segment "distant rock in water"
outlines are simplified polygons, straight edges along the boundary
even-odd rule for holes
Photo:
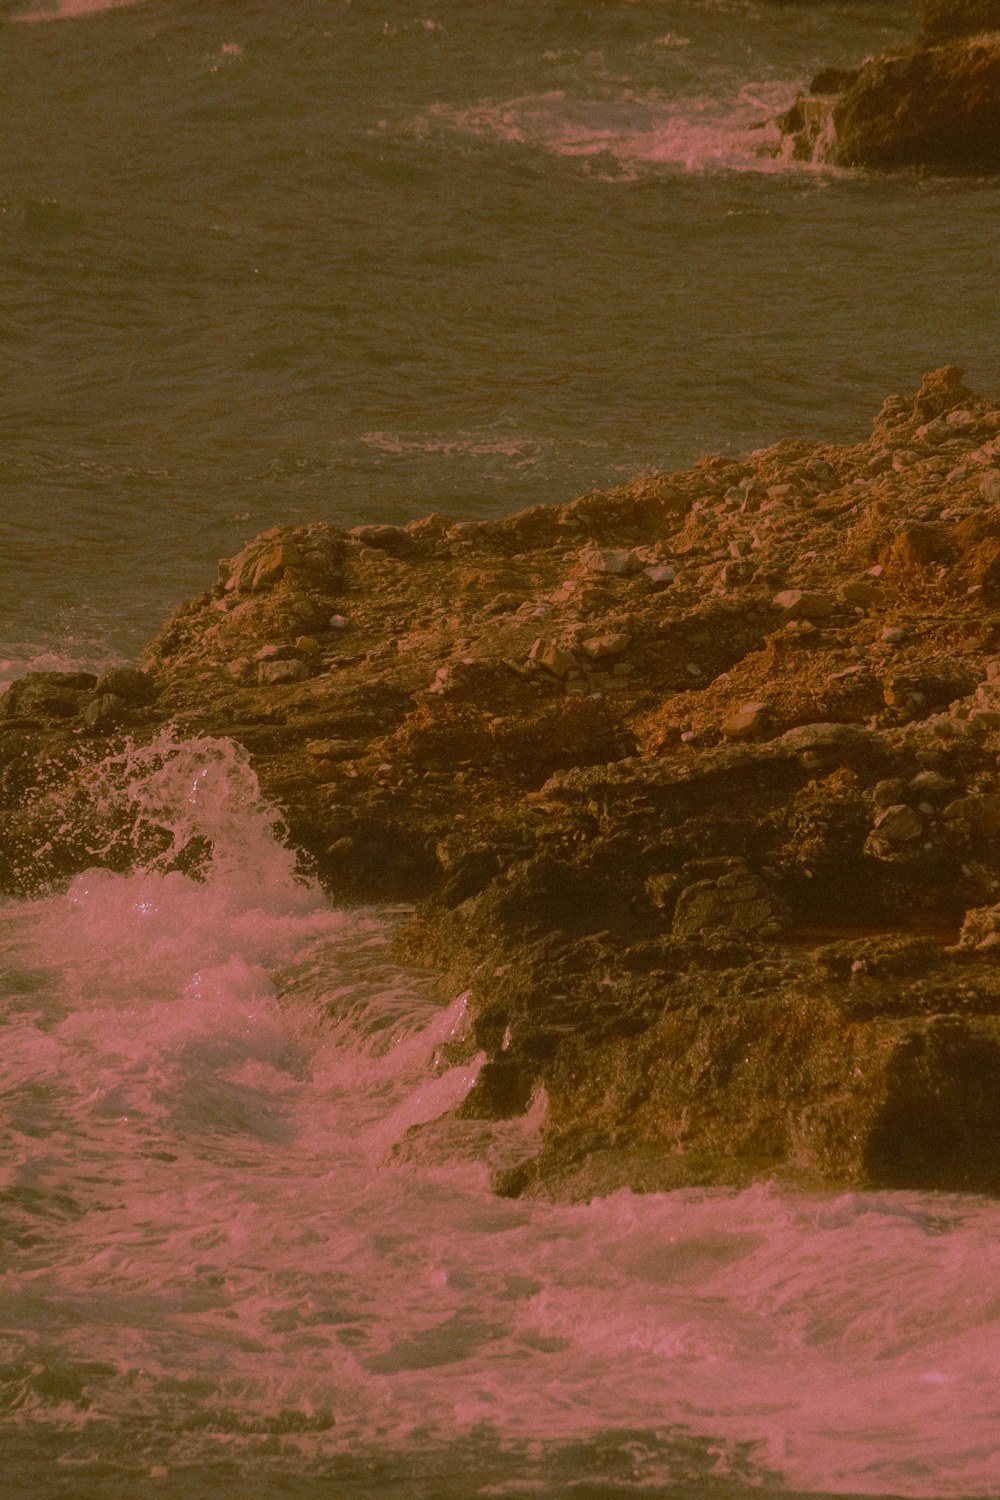
[[[903,52],[869,57],[855,70],[825,69],[814,78],[809,95],[802,95],[775,121],[781,137],[778,152],[791,157],[849,167],[884,169],[923,166],[949,171],[1000,172],[1000,0],[969,0],[968,4],[940,5],[928,2],[923,6],[924,39]]]

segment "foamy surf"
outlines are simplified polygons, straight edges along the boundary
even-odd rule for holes
[[[338,1484],[338,1493],[464,1496],[536,1491],[558,1497],[597,1483],[609,1495],[674,1493],[677,1484],[933,1497],[993,1494],[998,1464],[1000,1206],[984,1200],[899,1194],[793,1197],[765,1188],[614,1197],[575,1207],[491,1197],[487,1167],[530,1153],[546,1113],[541,1095],[526,1120],[493,1126],[454,1115],[477,1075],[466,994],[443,1006],[429,976],[402,969],[391,957],[391,931],[405,913],[335,911],[298,867],[241,751],[225,740],[163,738],[107,761],[108,806],[128,805],[137,848],[153,823],[170,836],[132,876],[95,869],[37,901],[7,904],[0,914],[4,1039],[0,1383],[6,1407],[0,1449],[17,1494],[63,1493],[48,1477],[85,1473],[96,1494],[123,1498],[138,1481],[234,1496],[245,1486]],[[204,852],[197,876],[169,866],[194,837]]]
[[[465,108],[437,105],[428,112],[427,128],[448,128],[470,135],[578,161],[606,175],[633,178],[667,169],[697,172],[720,170],[761,173],[835,171],[825,163],[796,161],[784,151],[780,130],[773,122],[804,87],[802,80],[743,82],[728,96],[723,92],[674,98],[644,97],[627,90],[620,99],[576,100],[560,90]]]
[[[37,23],[56,20],[65,20],[88,16],[101,11],[124,8],[148,3],[148,0],[52,0],[33,9],[15,15],[13,19],[26,23]]]

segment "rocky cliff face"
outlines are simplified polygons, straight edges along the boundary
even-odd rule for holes
[[[497,1183],[501,1191],[568,1195],[776,1175],[805,1183],[1000,1189],[1000,404],[973,396],[952,367],[928,375],[916,394],[885,401],[868,441],[848,448],[788,441],[736,461],[707,457],[690,469],[492,522],[453,524],[436,515],[403,527],[278,528],[251,542],[204,594],[176,609],[136,670],[96,678],[37,673],[0,699],[0,787],[5,888],[23,891],[99,861],[120,867],[147,855],[95,769],[128,733],[140,742],[163,730],[232,736],[249,750],[266,792],[282,805],[291,836],[337,900],[415,900],[404,952],[473,996],[476,1046],[488,1057],[464,1111],[496,1117],[519,1112],[544,1088],[549,1108],[541,1157]],[[193,845],[169,856],[195,875],[206,851]]]
[[[925,39],[902,52],[868,58],[853,72],[829,70],[816,76],[809,95],[802,96],[776,121],[780,139],[774,150],[797,159],[829,162],[834,165],[884,170],[920,166],[949,171],[994,172],[1000,169],[1000,7],[991,2],[947,7],[925,5]],[[986,32],[978,30],[984,21],[996,29]]]

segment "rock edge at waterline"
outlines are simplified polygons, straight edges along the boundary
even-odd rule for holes
[[[991,0],[926,0],[921,7],[922,38],[902,51],[865,58],[856,69],[826,69],[815,77],[809,90],[775,121],[777,140],[762,149],[799,160],[880,170],[915,167],[964,172],[1000,172],[1000,2]]]
[[[565,1196],[773,1177],[798,1183],[1000,1191],[1000,403],[974,396],[952,366],[927,375],[916,395],[887,399],[867,441],[849,447],[786,441],[736,460],[708,456],[691,468],[494,521],[454,524],[437,515],[403,526],[273,528],[223,564],[211,589],[175,610],[135,671],[26,676],[0,702],[0,879],[9,892],[30,892],[97,862],[119,869],[153,857],[196,873],[207,852],[196,838],[180,850],[109,791],[106,756],[163,732],[228,736],[244,746],[295,842],[337,900],[417,902],[401,944],[408,959],[437,968],[449,995],[468,989],[484,1064],[463,1112],[492,1118],[522,1112],[542,1087],[549,1104],[540,1156],[497,1182],[499,1190]]]

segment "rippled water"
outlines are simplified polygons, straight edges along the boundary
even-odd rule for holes
[[[169,868],[170,853],[130,877],[92,870],[62,892],[0,911],[3,1068],[0,1317],[0,1450],[6,1495],[125,1497],[139,1484],[167,1495],[417,1496],[572,1495],[727,1496],[758,1489],[945,1497],[995,1494],[998,1463],[1000,1208],[987,1200],[911,1193],[791,1196],[766,1187],[613,1197],[574,1207],[493,1198],[487,1171],[529,1153],[546,1105],[540,1096],[525,1119],[496,1127],[447,1118],[473,1082],[479,1061],[465,1039],[466,997],[442,1004],[426,976],[398,968],[387,945],[402,912],[335,912],[296,870],[243,758],[227,741],[167,739],[108,768],[107,797],[130,802],[137,839],[148,820],[213,850],[200,882]]]
[[[6,4],[0,61],[6,127],[0,138],[0,353],[7,375],[0,430],[0,551],[10,580],[0,599],[0,653],[15,674],[29,658],[100,661],[136,651],[175,602],[211,580],[216,559],[276,520],[406,520],[435,508],[468,518],[572,495],[722,448],[743,450],[785,435],[858,438],[887,391],[915,388],[924,369],[955,361],[984,389],[997,388],[996,182],[909,175],[881,179],[773,162],[756,154],[762,134],[746,127],[785,106],[821,65],[844,64],[914,33],[913,0],[587,0],[574,6],[528,0],[247,0],[239,5],[161,0],[99,10],[78,0],[37,7],[55,20],[24,24],[25,4]]]

